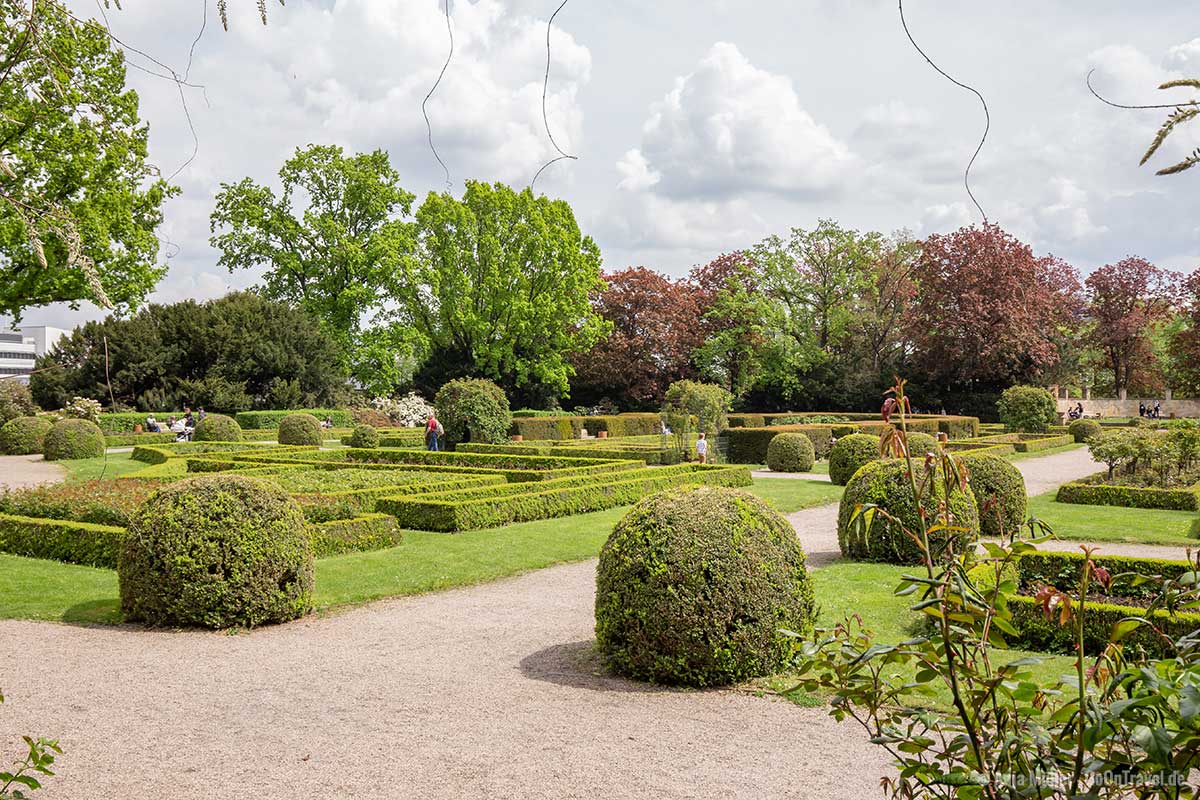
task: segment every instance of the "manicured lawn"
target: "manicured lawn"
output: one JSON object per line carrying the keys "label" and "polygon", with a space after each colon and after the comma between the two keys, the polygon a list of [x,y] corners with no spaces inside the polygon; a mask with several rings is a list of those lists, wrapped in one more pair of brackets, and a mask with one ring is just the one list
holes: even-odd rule
{"label": "manicured lawn", "polygon": [[115,571],[14,556],[0,553],[0,618],[18,618],[75,622],[119,622],[117,580]]}
{"label": "manicured lawn", "polygon": [[755,478],[754,486],[750,490],[755,494],[770,501],[783,513],[790,513],[798,510],[840,501],[844,487],[832,484],[827,481],[816,481],[788,478]]}
{"label": "manicured lawn", "polygon": [[1055,491],[1029,498],[1029,514],[1049,523],[1059,538],[1072,540],[1189,546],[1200,545],[1200,541],[1193,531],[1200,525],[1200,516],[1192,512],[1127,508],[1110,506],[1058,503],[1054,501]]}
{"label": "manicured lawn", "polygon": [[66,480],[70,482],[112,478],[146,467],[145,463],[131,459],[129,451],[119,453],[110,453],[105,457],[71,460],[56,462],[66,468],[67,472]]}

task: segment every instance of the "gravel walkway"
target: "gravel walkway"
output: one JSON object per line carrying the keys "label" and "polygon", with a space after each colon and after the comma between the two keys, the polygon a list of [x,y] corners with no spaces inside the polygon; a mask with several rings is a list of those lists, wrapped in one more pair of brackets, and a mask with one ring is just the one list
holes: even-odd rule
{"label": "gravel walkway", "polygon": [[65,468],[57,464],[45,461],[40,455],[0,456],[0,488],[19,488],[62,481],[66,474]]}
{"label": "gravel walkway", "polygon": [[802,798],[817,800],[876,796],[887,758],[851,724],[838,726],[824,711],[732,691],[670,692],[600,676],[591,648],[595,560],[475,587],[377,603],[337,615],[237,635],[156,632],[15,621],[0,622],[5,702],[0,718],[6,754],[18,752],[13,734],[31,731],[63,739],[59,773],[39,798],[247,798]]}

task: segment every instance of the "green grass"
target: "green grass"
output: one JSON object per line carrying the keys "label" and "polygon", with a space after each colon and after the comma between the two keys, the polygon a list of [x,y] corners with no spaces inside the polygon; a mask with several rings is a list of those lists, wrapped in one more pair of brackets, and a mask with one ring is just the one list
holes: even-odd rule
{"label": "green grass", "polygon": [[771,502],[783,513],[789,513],[802,509],[840,501],[844,487],[832,484],[826,481],[816,481],[788,478],[755,478],[751,492]]}
{"label": "green grass", "polygon": [[55,463],[59,464],[67,470],[66,481],[75,482],[100,479],[103,474],[104,479],[113,478],[146,467],[145,463],[131,459],[128,452],[111,453],[104,457],[60,461]]}
{"label": "green grass", "polygon": [[0,618],[13,618],[110,623],[119,621],[117,580],[115,571],[43,560],[0,554],[0,572],[4,577],[0,582]]}
{"label": "green grass", "polygon": [[1195,533],[1200,523],[1200,516],[1192,512],[1128,508],[1110,506],[1061,503],[1055,502],[1055,490],[1029,499],[1029,514],[1047,522],[1061,539],[1102,542],[1189,546],[1198,546],[1200,542]]}

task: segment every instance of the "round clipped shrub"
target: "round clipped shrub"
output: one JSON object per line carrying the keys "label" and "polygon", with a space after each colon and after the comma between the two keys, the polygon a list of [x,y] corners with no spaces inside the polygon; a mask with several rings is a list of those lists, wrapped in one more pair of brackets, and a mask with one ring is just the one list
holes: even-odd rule
{"label": "round clipped shrub", "polygon": [[0,427],[0,453],[7,455],[20,455],[43,453],[45,436],[53,426],[53,422],[45,417],[23,416],[9,420]]}
{"label": "round clipped shrub", "polygon": [[846,485],[852,476],[864,465],[880,457],[879,452],[880,442],[879,437],[865,434],[852,434],[838,439],[829,454],[829,474],[831,482],[836,485]]}
{"label": "round clipped shrub", "polygon": [[480,379],[457,379],[444,384],[438,392],[434,401],[439,421],[443,424],[445,441],[452,446],[463,442],[499,444],[507,440],[512,418],[508,400],[503,390],[491,381]]}
{"label": "round clipped shrub", "polygon": [[1070,423],[1068,431],[1074,438],[1074,442],[1081,443],[1086,442],[1103,432],[1102,426],[1096,420],[1083,419],[1079,419]]}
{"label": "round clipped shrub", "polygon": [[[887,459],[868,463],[853,476],[846,487],[839,507],[838,526],[839,546],[843,555],[850,559],[901,564],[919,564],[922,560],[919,546],[897,524],[876,513],[869,521],[867,515],[861,515],[852,522],[856,506],[870,504],[883,508],[911,531],[919,532],[919,517],[907,474],[907,462],[899,459]],[[965,491],[953,490],[947,505],[955,526],[965,527],[967,532],[935,533],[930,536],[935,555],[944,549],[947,535],[954,538],[954,551],[961,554],[978,538],[979,528],[978,510],[971,489]],[[944,497],[942,482],[936,479],[927,482],[923,503],[931,515]]]}
{"label": "round clipped shrub", "polygon": [[242,440],[242,429],[235,419],[225,415],[209,413],[197,423],[193,437],[194,441],[237,442]]}
{"label": "round clipped shrub", "polygon": [[783,628],[805,636],[813,628],[814,600],[804,555],[791,524],[763,500],[734,489],[705,486],[687,486],[668,490],[643,499],[618,523],[602,549],[598,567],[595,617],[597,645],[609,669],[635,679],[674,685],[703,686],[724,685],[779,671],[790,654],[790,640],[779,632]]}
{"label": "round clipped shrub", "polygon": [[349,446],[355,448],[378,448],[380,441],[380,436],[377,430],[369,425],[362,424],[354,426],[349,441]]}
{"label": "round clipped shrub", "polygon": [[279,444],[287,445],[320,446],[322,442],[322,436],[320,424],[316,417],[307,413],[295,413],[285,416],[280,420],[277,439]]}
{"label": "round clipped shrub", "polygon": [[969,482],[976,502],[982,536],[997,537],[1004,533],[1012,535],[1025,523],[1027,508],[1027,497],[1024,479],[1018,468],[1000,456],[985,453],[977,455],[964,455],[962,460],[969,470]]}
{"label": "round clipped shrub", "polygon": [[907,435],[907,442],[910,454],[914,458],[923,458],[926,453],[938,453],[938,445],[935,437],[921,432],[909,432]]}
{"label": "round clipped shrub", "polygon": [[1046,389],[1032,386],[1018,385],[1010,387],[1003,392],[997,402],[997,408],[1000,419],[1009,431],[1042,433],[1047,431],[1050,425],[1054,424],[1058,419],[1057,405],[1053,395]]}
{"label": "round clipped shrub", "polygon": [[64,419],[55,423],[45,435],[43,442],[43,451],[45,460],[65,460],[97,457],[104,454],[106,446],[104,435],[98,426],[89,420],[79,419]]}
{"label": "round clipped shrub", "polygon": [[312,607],[313,558],[307,522],[301,509],[282,488],[262,480],[229,474],[215,474],[183,480],[160,489],[133,512],[117,564],[121,605],[126,618],[155,625],[196,626],[212,628],[247,627],[290,620],[306,614]]}
{"label": "round clipped shrub", "polygon": [[768,445],[766,461],[769,470],[777,472],[807,472],[811,470],[815,461],[815,451],[811,440],[806,435],[797,433],[781,433],[772,438]]}

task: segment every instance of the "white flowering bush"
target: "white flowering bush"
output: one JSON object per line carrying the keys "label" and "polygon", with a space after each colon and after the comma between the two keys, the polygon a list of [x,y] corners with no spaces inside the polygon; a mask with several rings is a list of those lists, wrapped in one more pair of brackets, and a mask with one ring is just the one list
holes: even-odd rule
{"label": "white flowering bush", "polygon": [[400,398],[380,397],[372,399],[372,406],[378,411],[385,414],[395,423],[410,427],[424,425],[435,409],[423,398],[419,394],[412,392]]}
{"label": "white flowering bush", "polygon": [[99,425],[99,418],[102,408],[101,404],[93,399],[76,396],[60,411],[65,418],[85,419]]}

